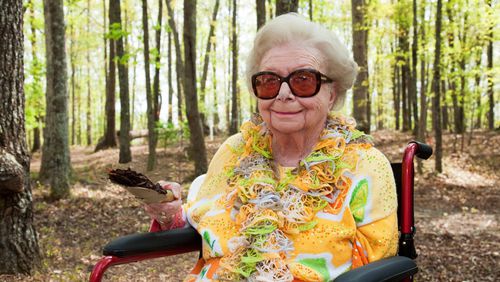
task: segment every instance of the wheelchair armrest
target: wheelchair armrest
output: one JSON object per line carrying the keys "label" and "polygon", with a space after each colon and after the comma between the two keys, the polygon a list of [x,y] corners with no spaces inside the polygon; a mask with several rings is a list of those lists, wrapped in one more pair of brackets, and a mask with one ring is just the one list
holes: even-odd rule
{"label": "wheelchair armrest", "polygon": [[333,282],[352,282],[357,281],[370,282],[393,281],[399,281],[404,278],[415,274],[418,270],[415,262],[409,258],[401,256],[397,256],[388,258],[373,262],[358,268],[349,271],[337,277]]}
{"label": "wheelchair armrest", "polygon": [[201,238],[198,232],[193,227],[189,227],[183,228],[156,232],[135,234],[117,238],[106,245],[103,249],[103,254],[106,256],[114,256],[122,258],[127,257],[162,251],[169,251],[181,253],[197,250],[201,250]]}
{"label": "wheelchair armrest", "polygon": [[416,152],[415,153],[418,158],[426,160],[433,154],[433,150],[431,146],[425,143],[417,141],[412,141],[409,143],[415,143],[417,146]]}

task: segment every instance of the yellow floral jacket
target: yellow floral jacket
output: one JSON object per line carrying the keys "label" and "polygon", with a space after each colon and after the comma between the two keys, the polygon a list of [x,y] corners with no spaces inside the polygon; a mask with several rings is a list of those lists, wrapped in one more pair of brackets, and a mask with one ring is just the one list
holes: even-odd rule
{"label": "yellow floral jacket", "polygon": [[[266,163],[266,151],[270,152],[269,142],[261,142],[267,138],[261,125],[249,121],[242,126],[242,132],[227,139],[214,156],[211,162],[205,179],[194,197],[182,206],[188,221],[201,234],[203,242],[203,256],[185,281],[249,280],[254,281],[330,281],[342,273],[370,262],[396,254],[398,243],[397,214],[397,198],[394,179],[389,162],[382,153],[368,144],[353,142],[356,130],[343,119],[333,119],[332,123],[337,125],[324,132],[314,152],[324,152],[311,154],[302,169],[271,166],[272,173],[252,168],[260,166],[254,157],[251,165],[244,164],[244,159],[256,152],[260,152],[257,159]],[[340,123],[343,134],[337,134]],[[325,156],[336,156],[325,161]]]}

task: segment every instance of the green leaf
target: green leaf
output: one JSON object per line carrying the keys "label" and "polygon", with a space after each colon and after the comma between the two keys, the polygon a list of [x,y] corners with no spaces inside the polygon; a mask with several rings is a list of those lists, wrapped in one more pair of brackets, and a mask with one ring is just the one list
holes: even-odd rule
{"label": "green leaf", "polygon": [[213,243],[216,241],[212,242],[211,241],[210,235],[208,231],[205,231],[203,234],[203,238],[210,247],[212,249],[213,247]]}
{"label": "green leaf", "polygon": [[314,220],[310,222],[305,224],[299,225],[298,228],[300,231],[306,231],[312,229],[316,226],[318,222],[315,220]]}
{"label": "green leaf", "polygon": [[367,202],[368,194],[368,181],[365,179],[360,180],[354,189],[350,202],[350,208],[354,218],[356,222],[360,222],[364,219],[365,207],[365,206]]}
{"label": "green leaf", "polygon": [[325,259],[323,258],[306,258],[298,261],[301,264],[312,269],[318,273],[320,274],[320,275],[323,279],[323,281],[329,281],[331,280],[329,272],[327,267],[327,263]]}

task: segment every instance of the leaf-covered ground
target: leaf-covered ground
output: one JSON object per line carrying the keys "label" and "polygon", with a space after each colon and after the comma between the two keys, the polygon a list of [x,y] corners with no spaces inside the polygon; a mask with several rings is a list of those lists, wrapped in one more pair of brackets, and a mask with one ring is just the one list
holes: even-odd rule
{"label": "leaf-covered ground", "polygon": [[[468,146],[468,137],[464,141],[463,151],[461,136],[446,135],[444,139],[445,152],[444,156],[445,171],[439,175],[433,172],[434,162],[433,158],[424,162],[423,173],[416,177],[415,207],[417,231],[415,239],[419,256],[417,260],[420,270],[415,281],[500,281],[500,275],[500,231],[499,226],[500,134],[489,132],[475,132],[472,144]],[[91,269],[100,256],[102,247],[111,239],[122,235],[147,231],[149,220],[138,201],[118,187],[106,182],[106,173],[110,168],[129,167],[142,172],[146,172],[147,146],[136,144],[133,148],[133,163],[118,166],[118,151],[114,149],[93,153],[92,148],[73,147],[71,155],[74,170],[72,195],[69,199],[53,202],[48,200],[49,190],[33,181],[35,222],[39,235],[39,242],[43,259],[41,267],[31,276],[0,276],[0,281],[87,281]],[[177,256],[113,267],[106,272],[105,281],[180,281],[198,258],[197,252]],[[146,174],[154,181],[165,179],[180,182],[187,189],[194,165],[187,160],[185,146],[179,145],[158,149],[159,168]],[[400,161],[404,145],[411,139],[409,135],[387,131],[378,131],[373,134],[378,148],[384,152],[391,161]],[[223,140],[219,138],[214,141],[207,141],[210,158]],[[35,179],[40,163],[40,156],[35,154],[32,159],[32,175]]]}

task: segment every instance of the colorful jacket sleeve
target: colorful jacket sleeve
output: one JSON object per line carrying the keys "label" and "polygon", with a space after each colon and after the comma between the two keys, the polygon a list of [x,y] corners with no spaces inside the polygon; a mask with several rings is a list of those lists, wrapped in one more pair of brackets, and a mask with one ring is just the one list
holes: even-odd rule
{"label": "colorful jacket sleeve", "polygon": [[349,205],[351,211],[357,227],[356,235],[353,244],[353,268],[378,260],[385,257],[393,256],[397,253],[398,239],[397,214],[397,196],[394,178],[390,164],[386,157],[379,151],[373,147],[368,149],[359,151],[361,159],[358,166],[353,189]]}
{"label": "colorful jacket sleeve", "polygon": [[242,143],[240,133],[229,138],[221,145],[216,153],[213,157],[210,163],[209,168],[202,184],[197,187],[192,187],[198,191],[190,191],[193,195],[183,207],[190,225],[197,228],[199,221],[203,216],[207,212],[212,208],[217,200],[226,192],[227,182],[226,169],[227,162],[236,157],[234,150],[238,145]]}

